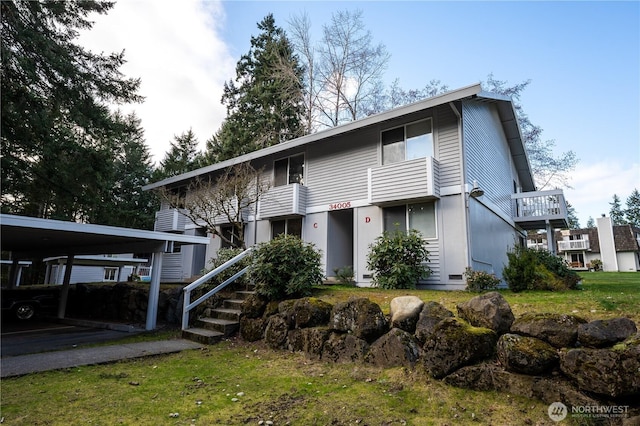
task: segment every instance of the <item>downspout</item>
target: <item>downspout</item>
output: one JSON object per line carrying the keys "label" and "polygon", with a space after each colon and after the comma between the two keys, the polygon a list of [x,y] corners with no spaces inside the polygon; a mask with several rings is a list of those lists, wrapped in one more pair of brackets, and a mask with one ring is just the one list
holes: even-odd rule
{"label": "downspout", "polygon": [[472,268],[471,261],[470,225],[469,217],[468,206],[469,201],[466,195],[466,176],[464,156],[464,140],[461,111],[460,113],[453,102],[449,102],[450,107],[458,119],[458,129],[460,152],[459,159],[460,157],[461,185],[461,194],[463,203],[462,224],[465,234],[465,248],[464,252],[465,260],[465,265]]}

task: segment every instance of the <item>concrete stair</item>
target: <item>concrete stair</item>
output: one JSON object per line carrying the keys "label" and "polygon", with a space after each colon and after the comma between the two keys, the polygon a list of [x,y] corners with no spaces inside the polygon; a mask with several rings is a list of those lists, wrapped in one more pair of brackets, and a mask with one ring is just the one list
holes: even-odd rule
{"label": "concrete stair", "polygon": [[182,331],[182,337],[189,340],[204,344],[213,344],[224,338],[230,337],[236,334],[239,329],[239,322],[244,299],[255,292],[249,288],[243,286],[227,294],[220,307],[207,310],[209,316],[199,318],[195,321],[194,326]]}

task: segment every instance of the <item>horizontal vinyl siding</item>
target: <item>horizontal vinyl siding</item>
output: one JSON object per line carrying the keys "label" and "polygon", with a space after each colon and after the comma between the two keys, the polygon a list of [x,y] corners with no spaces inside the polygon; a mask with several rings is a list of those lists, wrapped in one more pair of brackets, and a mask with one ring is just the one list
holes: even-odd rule
{"label": "horizontal vinyl siding", "polygon": [[336,140],[309,147],[306,174],[306,182],[308,186],[308,207],[339,202],[364,199],[368,198],[368,168],[378,164],[378,145],[380,134],[378,129],[365,129],[358,133],[348,134]]}
{"label": "horizontal vinyl siding", "polygon": [[72,276],[70,282],[77,283],[81,283],[102,282],[104,279],[104,267],[98,266],[88,266],[76,265],[71,267]]}
{"label": "horizontal vinyl siding", "polygon": [[511,216],[511,199],[510,195],[513,191],[513,184],[514,176],[511,155],[500,121],[496,107],[490,103],[483,103],[471,100],[463,102],[463,113],[467,182],[477,181],[479,185],[484,191],[486,197],[507,215]]}
{"label": "horizontal vinyl siding", "polygon": [[[261,218],[265,218],[282,216],[294,214],[293,213],[300,210],[300,205],[294,206],[294,185],[290,184],[271,188],[261,199],[259,212]],[[299,186],[300,189],[299,194],[305,192],[306,194],[306,188]]]}
{"label": "horizontal vinyl siding", "polygon": [[458,119],[452,109],[448,106],[442,106],[437,109],[436,132],[437,138],[437,157],[440,166],[439,170],[440,186],[445,187],[462,184],[461,171],[460,148],[460,139],[458,123]]}

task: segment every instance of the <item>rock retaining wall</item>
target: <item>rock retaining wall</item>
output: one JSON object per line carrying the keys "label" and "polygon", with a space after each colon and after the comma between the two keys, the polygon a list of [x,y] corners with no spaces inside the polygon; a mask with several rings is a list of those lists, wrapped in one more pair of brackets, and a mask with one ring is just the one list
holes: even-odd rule
{"label": "rock retaining wall", "polygon": [[311,358],[333,362],[366,362],[382,367],[396,367],[423,368],[433,377],[454,386],[480,390],[494,390],[539,399],[548,403],[561,402],[568,406],[628,406],[627,417],[640,416],[640,337],[635,322],[625,318],[588,322],[576,316],[538,313],[527,314],[515,318],[508,303],[498,292],[491,292],[457,305],[457,316],[436,302],[423,302],[415,296],[406,296],[392,300],[390,315],[385,317],[378,305],[365,298],[354,299],[334,305],[312,298],[285,301],[279,304],[264,302],[254,295],[247,303],[241,319],[240,336],[249,342],[263,339],[270,348],[305,352]]}

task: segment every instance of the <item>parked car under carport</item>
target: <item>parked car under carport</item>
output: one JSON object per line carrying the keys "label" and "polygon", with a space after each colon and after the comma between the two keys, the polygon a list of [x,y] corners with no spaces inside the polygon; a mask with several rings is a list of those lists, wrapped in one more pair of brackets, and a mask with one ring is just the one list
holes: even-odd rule
{"label": "parked car under carport", "polygon": [[26,286],[11,289],[5,288],[1,288],[2,312],[3,316],[24,321],[29,320],[41,315],[51,315],[55,314],[58,306],[60,287],[42,286]]}

